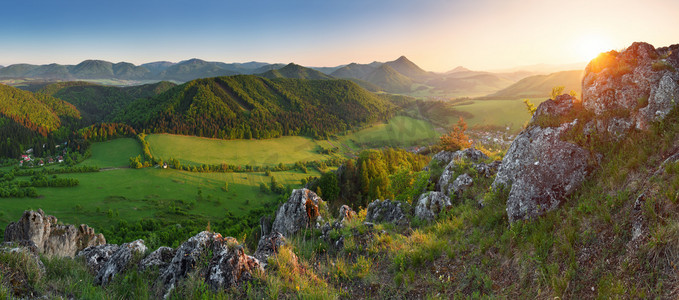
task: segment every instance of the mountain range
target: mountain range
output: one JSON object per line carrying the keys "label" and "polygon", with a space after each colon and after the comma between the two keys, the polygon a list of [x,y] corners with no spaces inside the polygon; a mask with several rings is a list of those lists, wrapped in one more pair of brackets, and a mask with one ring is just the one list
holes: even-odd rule
{"label": "mountain range", "polygon": [[[164,61],[147,63],[138,66],[127,62],[113,63],[100,60],[87,60],[75,65],[64,65],[54,64],[42,65],[16,64],[0,68],[0,79],[26,79],[52,81],[95,80],[123,80],[144,82],[171,81],[177,83],[187,82],[195,79],[236,75],[256,75],[270,79],[283,78],[325,80],[330,79],[348,79],[370,91],[414,95],[453,97],[477,97],[492,94],[510,86],[520,80],[533,75],[544,75],[550,72],[519,70],[500,72],[473,71],[463,67],[458,67],[448,72],[438,73],[426,71],[402,55],[396,60],[385,62],[374,62],[367,64],[352,63],[333,67],[321,67],[309,68],[292,63],[286,64],[257,62],[237,63],[210,62],[194,58],[176,63]],[[550,68],[546,65],[539,65],[544,71]]]}

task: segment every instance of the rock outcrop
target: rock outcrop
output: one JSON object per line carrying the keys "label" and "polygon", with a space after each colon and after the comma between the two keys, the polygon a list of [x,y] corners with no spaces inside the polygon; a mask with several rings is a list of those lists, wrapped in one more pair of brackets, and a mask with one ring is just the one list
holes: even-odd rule
{"label": "rock outcrop", "polygon": [[315,193],[308,189],[305,188],[293,190],[290,197],[287,202],[282,205],[277,211],[275,219],[271,228],[271,232],[278,232],[285,236],[289,236],[303,229],[310,228],[320,227],[319,203],[323,200]]}
{"label": "rock outcrop", "polygon": [[209,286],[216,290],[238,285],[252,278],[252,273],[263,271],[258,259],[251,256],[246,255],[235,239],[230,237],[224,238],[219,234],[204,231],[192,237],[181,245],[176,251],[174,256],[167,266],[161,270],[159,279],[164,287],[164,298],[168,297],[179,281],[198,268],[204,263],[208,264],[205,279]]}
{"label": "rock outcrop", "polygon": [[452,205],[449,197],[440,192],[430,192],[421,195],[419,199],[415,208],[415,215],[421,219],[429,221],[433,221],[438,215],[441,212]]}
{"label": "rock outcrop", "polygon": [[339,224],[343,224],[343,223],[351,220],[357,216],[356,212],[352,210],[349,206],[345,205],[342,205],[339,210],[338,222]]}
{"label": "rock outcrop", "polygon": [[132,259],[134,254],[140,255],[145,253],[147,249],[143,240],[135,240],[135,241],[121,245],[118,249],[100,268],[95,278],[95,283],[97,284],[106,285],[111,282],[116,275],[127,269]]}
{"label": "rock outcrop", "polygon": [[583,106],[598,116],[608,116],[608,118],[598,118],[596,122],[597,132],[607,131],[617,136],[623,135],[629,128],[647,129],[652,122],[662,120],[679,100],[679,72],[679,60],[678,45],[656,49],[652,45],[645,43],[633,43],[630,47],[619,53],[612,51],[601,55],[587,65],[583,79],[582,96]]}
{"label": "rock outcrop", "polygon": [[266,267],[268,258],[277,254],[279,249],[288,243],[285,238],[281,233],[273,232],[269,234],[260,238],[257,248],[253,256],[259,260],[262,267]]}
{"label": "rock outcrop", "polygon": [[46,214],[40,209],[37,211],[25,211],[20,220],[9,224],[6,228],[4,234],[5,242],[30,241],[34,243],[39,253],[51,256],[63,256],[74,257],[79,251],[91,246],[103,245],[107,242],[102,234],[95,234],[93,229],[84,224],[77,227],[70,225],[61,225],[57,224],[57,218]]}
{"label": "rock outcrop", "polygon": [[582,130],[578,134],[585,136],[595,135],[617,139],[624,138],[631,129],[646,130],[654,122],[663,120],[679,99],[679,50],[679,45],[657,49],[647,43],[635,43],[620,53],[613,51],[601,55],[587,65],[583,82],[582,102],[569,95],[562,95],[542,103],[538,108],[528,128],[518,135],[508,151],[493,184],[494,189],[503,186],[509,188],[509,197],[507,201],[507,212],[510,221],[534,217],[554,209],[583,182],[595,155],[573,143],[566,141],[565,133],[570,130]]}
{"label": "rock outcrop", "polygon": [[379,223],[380,222],[388,222],[393,223],[399,225],[403,225],[408,224],[408,220],[405,215],[402,207],[404,203],[397,201],[392,201],[387,199],[382,201],[380,200],[376,200],[372,202],[368,205],[366,219],[367,222]]}
{"label": "rock outcrop", "polygon": [[79,252],[76,256],[76,258],[83,258],[88,268],[93,274],[97,274],[104,264],[117,252],[120,247],[119,245],[111,244],[102,245],[89,247]]}
{"label": "rock outcrop", "polygon": [[449,195],[450,197],[454,196],[457,200],[461,197],[462,193],[472,186],[473,182],[473,178],[469,175],[465,173],[457,177],[448,187],[445,194]]}
{"label": "rock outcrop", "polygon": [[456,169],[461,160],[464,160],[472,162],[480,162],[478,161],[489,159],[484,153],[474,148],[468,148],[468,149],[451,152],[442,151],[435,155],[437,161],[441,163],[446,163],[446,166],[438,180],[436,190],[442,192],[446,195],[452,197],[451,191],[453,182],[457,179],[459,174],[456,174]]}
{"label": "rock outcrop", "polygon": [[504,157],[503,162],[493,184],[493,188],[499,188],[503,186],[510,189],[506,209],[510,222],[521,219],[531,218],[557,208],[563,199],[574,191],[585,179],[590,155],[588,151],[572,143],[560,139],[562,133],[572,125],[568,123],[556,128],[533,126],[519,134]]}
{"label": "rock outcrop", "polygon": [[152,268],[157,268],[161,270],[167,267],[175,255],[176,251],[170,247],[162,246],[157,249],[140,261],[139,265],[139,269],[142,271]]}

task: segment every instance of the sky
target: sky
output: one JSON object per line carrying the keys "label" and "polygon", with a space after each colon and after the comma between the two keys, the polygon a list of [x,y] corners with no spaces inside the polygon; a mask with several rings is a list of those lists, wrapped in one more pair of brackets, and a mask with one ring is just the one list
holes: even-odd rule
{"label": "sky", "polygon": [[679,0],[626,0],[608,1],[586,0],[332,0],[258,0],[242,1],[220,0],[104,0],[22,0],[3,2],[0,6],[0,65],[19,63],[46,64],[51,63],[76,64],[86,59],[99,59],[115,62],[124,61],[139,64],[155,61],[178,61],[195,58],[211,61],[234,62],[257,61],[275,63],[295,63],[307,66],[333,66],[355,62],[389,61],[404,55],[426,70],[442,72],[461,66],[476,70],[496,70],[536,64],[565,64],[589,61],[602,51],[623,49],[635,41],[646,41],[658,47],[679,43]]}

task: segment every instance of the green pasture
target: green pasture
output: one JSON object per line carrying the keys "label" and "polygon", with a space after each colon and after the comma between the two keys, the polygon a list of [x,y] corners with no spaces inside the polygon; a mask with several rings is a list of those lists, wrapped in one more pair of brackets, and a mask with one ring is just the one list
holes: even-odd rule
{"label": "green pasture", "polygon": [[[502,99],[496,99],[494,100],[471,100],[455,106],[455,109],[471,113],[473,117],[465,120],[469,127],[480,126],[494,126],[504,128],[509,127],[511,132],[518,132],[526,122],[530,120],[530,115],[527,111],[525,105],[521,99],[514,99],[510,100]],[[529,99],[536,107],[547,99]]]}
{"label": "green pasture", "polygon": [[321,147],[318,142],[306,137],[296,136],[288,136],[279,138],[262,140],[223,140],[197,137],[166,134],[153,134],[145,137],[149,144],[151,152],[154,157],[165,159],[173,158],[177,159],[183,164],[199,165],[204,164],[221,164],[261,166],[274,166],[280,163],[287,164],[292,164],[299,161],[311,161],[328,159],[328,155],[319,154]]}
{"label": "green pasture", "polygon": [[84,165],[93,166],[97,166],[101,168],[106,168],[125,167],[129,166],[129,157],[141,154],[141,147],[138,141],[132,138],[121,138],[113,140],[98,143],[94,143],[91,147],[92,156],[83,162],[81,163]]}
{"label": "green pasture", "polygon": [[[174,207],[180,207],[187,211],[189,215],[184,217],[191,218],[190,214],[203,216],[213,220],[219,220],[228,211],[238,216],[278,197],[272,193],[261,193],[260,183],[270,184],[271,178],[262,173],[199,173],[157,168],[132,169],[126,167],[129,157],[139,155],[141,148],[136,140],[126,138],[92,144],[92,157],[84,161],[83,165],[96,165],[107,169],[93,173],[82,173],[60,174],[56,176],[78,179],[79,185],[75,187],[51,188],[38,188],[39,198],[0,198],[0,227],[4,228],[9,222],[17,220],[25,210],[42,208],[46,213],[57,216],[61,222],[72,224],[84,223],[94,227],[108,226],[117,219],[132,221],[145,217],[167,216]],[[320,175],[316,170],[310,169],[307,174],[296,170],[281,172],[273,172],[272,176],[281,184],[299,187],[301,179]],[[19,177],[15,180],[29,180],[29,177]],[[225,183],[228,183],[228,191],[224,191]]]}
{"label": "green pasture", "polygon": [[356,150],[362,148],[392,146],[395,147],[404,147],[415,146],[429,143],[436,140],[440,135],[429,122],[405,116],[396,116],[387,123],[379,124],[344,136],[340,136],[337,140],[332,140],[329,142],[335,144],[340,143],[348,146]]}

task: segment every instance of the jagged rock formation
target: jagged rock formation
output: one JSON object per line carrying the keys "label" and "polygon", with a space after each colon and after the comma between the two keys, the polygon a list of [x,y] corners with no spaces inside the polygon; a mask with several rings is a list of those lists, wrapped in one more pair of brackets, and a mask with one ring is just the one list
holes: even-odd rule
{"label": "jagged rock formation", "polygon": [[293,190],[289,200],[279,208],[272,226],[271,231],[280,233],[284,236],[289,236],[303,229],[310,228],[320,227],[321,218],[319,212],[319,204],[322,199],[317,194],[310,190],[304,188]]}
{"label": "jagged rock formation", "polygon": [[118,249],[101,267],[97,273],[95,280],[96,284],[106,285],[111,282],[116,275],[122,272],[127,268],[135,253],[142,254],[147,250],[143,240],[135,240],[135,241],[121,245]]}
{"label": "jagged rock formation", "polygon": [[486,178],[490,178],[494,176],[498,171],[500,167],[502,162],[498,160],[492,162],[487,164],[485,163],[479,163],[474,165],[474,169],[478,172],[478,174],[485,176]]}
{"label": "jagged rock formation", "polygon": [[76,258],[83,258],[88,268],[93,274],[97,274],[104,264],[119,250],[120,246],[113,244],[106,244],[97,246],[89,247],[79,252],[76,256]]}
{"label": "jagged rock formation", "polygon": [[421,195],[419,199],[415,208],[415,215],[421,219],[429,221],[433,221],[436,217],[441,212],[452,205],[449,197],[442,193],[436,191],[427,193]]}
{"label": "jagged rock formation", "polygon": [[[437,183],[437,190],[443,193],[447,196],[452,197],[460,194],[462,190],[470,186],[473,182],[472,178],[467,174],[463,174],[456,176],[455,170],[462,159],[473,162],[490,159],[484,153],[474,148],[469,148],[460,151],[450,152],[442,151],[436,154],[432,160],[436,160],[440,165],[445,162],[446,166]],[[492,173],[492,169],[488,168],[484,163],[485,168],[484,172]]]}
{"label": "jagged rock formation", "polygon": [[[252,272],[264,271],[256,258],[246,255],[235,239],[230,237],[224,238],[219,234],[203,231],[183,243],[176,251],[168,266],[161,270],[159,279],[164,286],[164,297],[167,298],[178,282],[190,273],[200,267],[201,263],[209,262],[205,278],[207,283],[215,290],[241,284],[252,278]],[[211,251],[212,257],[207,256]]]}
{"label": "jagged rock formation", "polygon": [[473,178],[466,173],[457,177],[448,187],[444,194],[451,196],[455,196],[457,200],[465,190],[472,186],[473,182]]}
{"label": "jagged rock formation", "polygon": [[273,232],[269,234],[260,238],[257,248],[253,256],[259,260],[262,267],[266,267],[267,263],[269,257],[276,255],[281,247],[287,244],[285,237],[281,233]]}
{"label": "jagged rock formation", "polygon": [[408,224],[408,220],[405,215],[402,207],[403,203],[398,201],[392,201],[387,199],[382,201],[380,200],[376,200],[372,202],[368,205],[366,219],[367,222],[390,222],[399,225],[403,225]]}
{"label": "jagged rock formation", "polygon": [[159,270],[167,267],[175,255],[176,253],[175,249],[169,248],[171,247],[161,246],[139,262],[139,269],[142,271],[152,268],[157,267]]}
{"label": "jagged rock formation", "polygon": [[6,228],[4,234],[4,241],[8,242],[17,241],[30,241],[34,243],[39,253],[47,255],[74,257],[77,252],[90,246],[102,245],[106,243],[104,236],[101,234],[95,234],[94,229],[82,224],[77,227],[70,225],[61,225],[57,224],[57,218],[53,216],[45,215],[41,208],[36,211],[25,211],[20,220],[9,224]]}
{"label": "jagged rock formation", "polygon": [[637,42],[633,44],[624,51],[619,53],[612,51],[602,55],[588,64],[583,82],[582,94],[583,106],[589,111],[593,112],[598,116],[607,116],[596,120],[597,131],[602,132],[606,131],[619,136],[631,128],[647,129],[652,122],[662,120],[672,108],[679,99],[679,74],[677,70],[679,66],[679,45],[656,49],[650,44]]}

